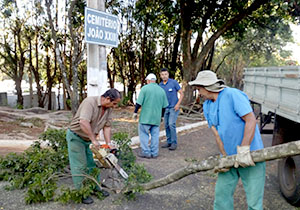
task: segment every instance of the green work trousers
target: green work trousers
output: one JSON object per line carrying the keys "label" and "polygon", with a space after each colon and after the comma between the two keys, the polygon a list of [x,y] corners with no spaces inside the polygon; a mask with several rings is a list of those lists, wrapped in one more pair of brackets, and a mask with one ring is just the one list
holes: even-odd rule
{"label": "green work trousers", "polygon": [[[74,133],[69,129],[68,128],[66,137],[68,145],[68,152],[71,171],[71,175],[89,174],[96,166],[95,162],[94,161],[92,152],[89,147],[91,143],[84,140],[81,137]],[[73,182],[76,189],[80,189],[82,185],[82,182],[84,178],[83,176],[72,176],[72,177]],[[100,177],[98,177],[98,182],[100,181]]]}
{"label": "green work trousers", "polygon": [[234,210],[234,201],[233,196],[236,186],[238,182],[239,178],[241,178],[246,195],[247,202],[249,210],[263,210],[263,199],[265,179],[265,162],[260,162],[255,164],[257,165],[251,167],[241,168],[243,167],[235,168],[231,168],[230,171],[223,173],[219,173],[218,176],[217,182],[215,187],[215,191],[214,210]]}

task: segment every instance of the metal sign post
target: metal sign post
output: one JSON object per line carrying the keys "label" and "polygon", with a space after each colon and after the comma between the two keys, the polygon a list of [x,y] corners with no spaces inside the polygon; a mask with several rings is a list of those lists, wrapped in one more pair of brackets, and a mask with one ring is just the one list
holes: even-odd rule
{"label": "metal sign post", "polygon": [[106,47],[102,45],[105,45],[115,47],[118,45],[118,17],[100,11],[105,11],[105,0],[100,0],[96,1],[94,0],[87,0],[87,7],[89,7],[85,9],[85,40],[87,44],[87,96],[100,96],[108,89],[107,72]]}

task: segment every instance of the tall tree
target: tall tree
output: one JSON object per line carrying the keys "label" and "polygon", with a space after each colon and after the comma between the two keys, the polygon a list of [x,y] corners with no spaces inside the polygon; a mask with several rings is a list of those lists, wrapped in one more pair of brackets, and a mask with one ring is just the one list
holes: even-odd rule
{"label": "tall tree", "polygon": [[[258,12],[265,13],[264,15],[269,17],[274,9],[270,6],[270,1],[266,0],[242,1],[205,1],[207,0],[201,1],[180,0],[181,25],[182,29],[182,39],[183,61],[183,89],[185,93],[184,96],[184,103],[189,103],[192,99],[192,91],[190,86],[188,86],[187,82],[195,78],[198,71],[204,67],[210,52],[213,50],[216,40],[221,36],[231,32],[244,32],[248,26],[249,28],[249,22],[258,20],[259,18]],[[197,36],[194,45],[192,45],[192,38],[195,34]],[[265,10],[260,6],[269,3],[267,8]],[[259,11],[253,15],[252,15],[254,11]],[[204,36],[208,36],[206,40]]]}
{"label": "tall tree", "polygon": [[216,47],[215,63],[211,69],[218,73],[221,77],[226,79],[227,84],[234,87],[242,88],[243,81],[242,83],[243,70],[245,67],[262,66],[277,66],[288,65],[289,60],[288,58],[291,54],[291,52],[283,49],[286,43],[292,41],[292,33],[288,22],[279,22],[274,19],[274,21],[269,21],[262,25],[257,25],[257,27],[247,31],[242,38],[244,39],[236,40],[231,39],[227,40],[223,40],[223,44],[219,47]]}
{"label": "tall tree", "polygon": [[[52,39],[54,40],[55,50],[56,48],[56,54],[59,65],[62,72],[62,78],[68,93],[71,97],[72,114],[75,114],[79,105],[78,84],[78,67],[79,63],[83,60],[83,56],[85,49],[83,43],[83,26],[82,22],[83,18],[84,2],[77,0],[71,1],[67,12],[68,26],[70,37],[71,46],[70,56],[71,62],[70,62],[72,77],[72,88],[71,88],[68,77],[67,72],[67,67],[66,63],[67,63],[66,59],[63,59],[61,49],[59,45],[59,42],[56,30],[54,24],[51,11],[52,0],[46,0],[47,13],[52,35]],[[73,30],[75,26],[76,30]]]}
{"label": "tall tree", "polygon": [[24,73],[25,67],[26,57],[26,53],[28,46],[26,43],[26,36],[24,36],[26,19],[22,18],[19,14],[17,2],[11,1],[5,1],[1,6],[3,9],[0,15],[5,19],[3,19],[4,33],[1,34],[3,42],[0,43],[1,48],[0,52],[0,56],[2,61],[0,64],[0,70],[14,80],[17,94],[17,103],[18,107],[23,108],[23,100],[22,89],[21,85]]}

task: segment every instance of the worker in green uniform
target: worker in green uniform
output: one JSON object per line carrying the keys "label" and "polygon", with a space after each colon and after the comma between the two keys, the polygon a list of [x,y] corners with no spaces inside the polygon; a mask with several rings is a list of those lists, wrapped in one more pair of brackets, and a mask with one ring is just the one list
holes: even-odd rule
{"label": "worker in green uniform", "polygon": [[[101,96],[93,96],[85,98],[80,105],[67,131],[66,137],[68,144],[68,149],[69,159],[73,182],[76,189],[80,189],[84,178],[83,176],[75,176],[73,175],[88,174],[97,166],[94,161],[92,152],[89,147],[91,143],[98,149],[100,148],[100,144],[96,139],[96,137],[102,128],[106,144],[111,145],[111,139],[110,141],[111,134],[112,108],[118,104],[120,100],[120,94],[118,90],[112,88],[108,90]],[[81,201],[85,204],[89,204],[93,203],[93,199],[89,196],[85,198]],[[109,196],[108,192],[101,189],[95,189],[101,192],[105,196]]]}
{"label": "worker in green uniform", "polygon": [[[156,82],[156,77],[152,72],[146,77],[147,85],[143,86],[140,92],[137,100],[135,109],[133,115],[132,119],[137,119],[137,113],[139,108],[142,108],[139,119],[139,128],[138,130],[140,139],[141,151],[138,156],[142,158],[157,158],[159,151],[159,128],[164,111],[164,109],[168,106],[168,102],[167,97],[165,92]],[[149,141],[149,134],[151,134],[150,146],[148,145]]]}

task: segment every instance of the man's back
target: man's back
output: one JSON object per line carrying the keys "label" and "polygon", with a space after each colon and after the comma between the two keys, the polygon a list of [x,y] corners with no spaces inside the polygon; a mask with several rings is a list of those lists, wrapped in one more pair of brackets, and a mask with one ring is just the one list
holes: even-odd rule
{"label": "man's back", "polygon": [[159,127],[161,118],[162,108],[168,107],[168,102],[165,91],[157,84],[155,83],[151,83],[147,85],[146,85],[142,88],[140,93],[138,97],[137,103],[141,105],[142,107],[141,113],[140,115],[139,122],[143,124],[158,125]]}

